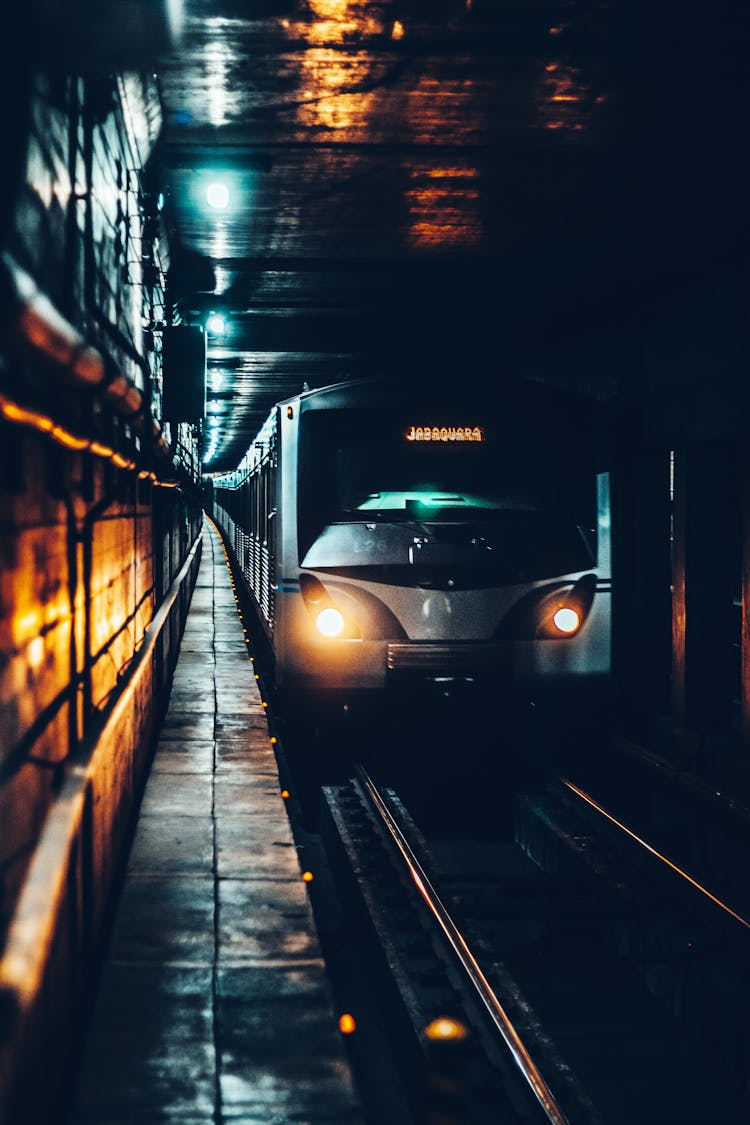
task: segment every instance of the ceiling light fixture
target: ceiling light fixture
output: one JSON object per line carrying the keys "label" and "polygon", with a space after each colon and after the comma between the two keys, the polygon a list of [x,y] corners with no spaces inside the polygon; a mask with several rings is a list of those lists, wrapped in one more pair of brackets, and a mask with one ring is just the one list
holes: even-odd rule
{"label": "ceiling light fixture", "polygon": [[206,326],[209,333],[215,336],[221,336],[224,334],[226,327],[226,323],[224,318],[221,314],[213,313],[208,318]]}
{"label": "ceiling light fixture", "polygon": [[209,206],[216,209],[224,209],[228,206],[230,197],[229,189],[224,182],[216,181],[209,184],[206,190],[206,199]]}

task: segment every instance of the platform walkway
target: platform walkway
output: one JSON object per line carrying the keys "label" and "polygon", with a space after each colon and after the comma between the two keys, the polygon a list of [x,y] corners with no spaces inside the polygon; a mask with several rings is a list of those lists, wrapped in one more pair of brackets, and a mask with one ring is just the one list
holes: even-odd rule
{"label": "platform walkway", "polygon": [[330,1000],[324,966],[279,783],[265,715],[238,617],[222,544],[213,526],[205,521],[203,555],[163,729],[145,794],[100,988],[72,1120],[75,1125],[123,1125],[178,1121],[183,1125],[284,1125],[291,1123],[354,1125],[363,1121]]}

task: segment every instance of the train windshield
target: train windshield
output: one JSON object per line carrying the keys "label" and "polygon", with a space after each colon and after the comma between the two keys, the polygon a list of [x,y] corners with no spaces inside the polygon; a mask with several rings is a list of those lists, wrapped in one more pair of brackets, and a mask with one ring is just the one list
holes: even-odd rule
{"label": "train windshield", "polygon": [[[524,438],[509,425],[485,425],[475,418],[448,419],[446,425],[416,427],[405,417],[387,411],[309,411],[301,417],[299,453],[299,494],[298,527],[301,564],[314,567],[387,566],[412,564],[415,557],[454,567],[471,559],[489,561],[492,549],[500,548],[491,561],[495,569],[505,557],[503,582],[517,572],[531,577],[589,569],[595,558],[596,499],[594,474],[575,466],[569,454],[564,461],[550,459],[549,449]],[[484,543],[486,554],[477,554],[476,542]]]}

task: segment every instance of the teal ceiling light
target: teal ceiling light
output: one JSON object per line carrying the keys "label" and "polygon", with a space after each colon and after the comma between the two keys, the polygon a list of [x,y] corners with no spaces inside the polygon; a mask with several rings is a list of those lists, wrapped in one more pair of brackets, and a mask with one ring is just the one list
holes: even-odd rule
{"label": "teal ceiling light", "polygon": [[206,187],[206,201],[211,208],[222,210],[228,207],[230,200],[230,194],[228,186],[222,181],[213,181]]}

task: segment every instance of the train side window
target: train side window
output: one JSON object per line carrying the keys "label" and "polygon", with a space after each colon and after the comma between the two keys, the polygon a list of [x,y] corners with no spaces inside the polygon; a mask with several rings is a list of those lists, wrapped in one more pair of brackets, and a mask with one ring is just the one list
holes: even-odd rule
{"label": "train side window", "polygon": [[246,512],[247,516],[246,525],[248,533],[252,538],[253,532],[253,507],[254,477],[250,475],[247,481],[247,485]]}
{"label": "train side window", "polygon": [[264,545],[268,543],[269,487],[269,480],[268,461],[266,461],[263,466],[261,473],[261,513],[262,541]]}

